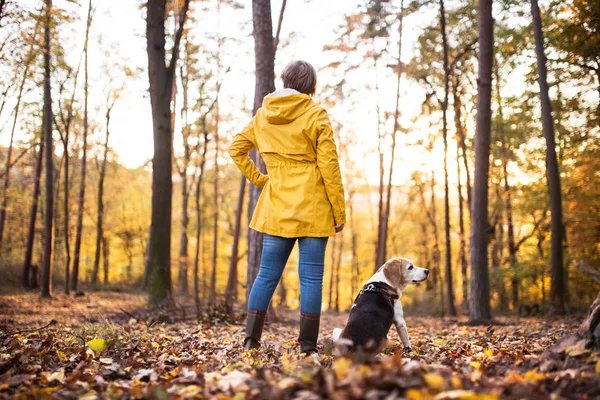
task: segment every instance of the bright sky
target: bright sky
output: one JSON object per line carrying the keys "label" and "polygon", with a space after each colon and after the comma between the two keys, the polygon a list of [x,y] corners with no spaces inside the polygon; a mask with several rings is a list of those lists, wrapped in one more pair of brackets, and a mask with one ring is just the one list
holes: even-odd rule
{"label": "bright sky", "polygon": [[[123,164],[132,168],[145,164],[153,155],[152,124],[148,91],[144,12],[138,0],[94,0],[97,8],[92,27],[90,47],[90,78],[93,84],[90,95],[92,109],[96,119],[96,137],[99,142],[104,130],[104,112],[106,100],[106,70],[119,77],[118,60],[123,60],[130,68],[141,70],[137,80],[129,80],[112,113],[110,144]],[[228,137],[241,130],[248,120],[254,94],[254,43],[251,34],[251,0],[242,0],[243,9],[232,10],[224,5],[220,22],[215,10],[195,13],[196,22],[188,26],[199,43],[204,34],[214,35],[218,32],[227,39],[223,51],[223,65],[232,67],[223,82],[220,106],[222,114],[232,114],[233,121],[225,124],[221,133]],[[286,8],[276,60],[276,87],[281,87],[280,72],[291,59],[302,59],[311,62],[319,71],[332,57],[323,52],[323,46],[333,42],[337,26],[343,21],[343,17],[355,9],[358,0],[299,1],[289,0]],[[412,127],[410,134],[399,136],[395,182],[399,184],[406,181],[412,171],[425,164],[429,171],[434,165],[441,175],[442,148],[439,142],[432,153],[406,146],[406,142],[414,142],[416,137],[422,137],[428,129],[428,120],[409,121],[419,113],[424,91],[413,82],[404,81],[401,100],[402,119],[403,125]],[[353,108],[330,110],[332,119],[342,123],[342,131],[356,134],[358,143],[353,147],[349,156],[359,160],[365,159],[364,166],[369,182],[378,182],[378,160],[375,154],[377,143],[375,107],[377,99],[373,91],[365,90]],[[412,50],[422,27],[429,23],[434,16],[419,12],[405,19],[403,54],[403,61],[408,62],[412,56]],[[382,110],[394,112],[396,78],[388,71],[380,73],[378,77],[381,90],[379,100]],[[74,31],[63,35],[77,38],[67,56],[70,63],[76,66],[83,45],[85,16],[87,12],[87,3],[77,10],[83,18],[72,26]],[[365,87],[374,84],[375,77],[371,61],[367,59],[358,79],[363,79]],[[272,11],[275,29],[281,5],[281,0],[272,0]],[[177,122],[175,136],[175,148],[180,142]],[[455,152],[451,142],[449,153],[452,158]],[[65,1],[56,0],[56,6],[64,6]],[[2,135],[1,142],[7,142],[7,135]],[[394,43],[393,54],[398,53]]]}

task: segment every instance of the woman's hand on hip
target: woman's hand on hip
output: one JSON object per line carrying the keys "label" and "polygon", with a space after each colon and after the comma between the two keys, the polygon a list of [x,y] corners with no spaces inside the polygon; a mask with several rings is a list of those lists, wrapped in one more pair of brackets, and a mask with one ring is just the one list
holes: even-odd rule
{"label": "woman's hand on hip", "polygon": [[344,224],[337,224],[336,226],[335,224],[335,229],[336,233],[337,233],[341,232],[344,228]]}

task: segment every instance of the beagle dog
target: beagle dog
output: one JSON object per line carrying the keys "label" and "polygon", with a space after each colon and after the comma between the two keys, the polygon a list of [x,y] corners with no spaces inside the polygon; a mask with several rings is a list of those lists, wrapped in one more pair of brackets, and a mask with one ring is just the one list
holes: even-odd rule
{"label": "beagle dog", "polygon": [[405,350],[411,351],[411,346],[400,300],[403,289],[409,284],[422,282],[426,280],[429,274],[429,270],[415,266],[412,261],[405,258],[392,258],[379,268],[360,291],[351,308],[347,324],[343,329],[337,328],[333,331],[332,338],[338,355],[356,351],[373,354],[377,354],[387,341],[387,334],[393,322],[396,328]]}

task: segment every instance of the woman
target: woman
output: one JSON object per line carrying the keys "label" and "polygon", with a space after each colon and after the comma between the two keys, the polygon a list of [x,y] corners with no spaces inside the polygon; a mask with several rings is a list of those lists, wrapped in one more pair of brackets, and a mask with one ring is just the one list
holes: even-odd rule
{"label": "woman", "polygon": [[[266,96],[251,123],[240,133],[234,137],[229,149],[229,154],[242,172],[253,184],[263,189],[250,224],[251,228],[265,234],[260,269],[251,291],[248,302],[248,314],[244,347],[248,349],[260,347],[260,341],[267,309],[295,242],[299,243],[300,308],[301,312],[299,341],[302,354],[316,351],[320,318],[325,252],[328,238],[343,230],[345,222],[345,210],[344,193],[332,128],[326,111],[314,103],[311,97],[316,90],[316,70],[309,64],[302,61],[295,61],[286,66],[282,74],[284,88]],[[266,164],[268,175],[262,174],[248,156],[253,147],[257,148]]]}

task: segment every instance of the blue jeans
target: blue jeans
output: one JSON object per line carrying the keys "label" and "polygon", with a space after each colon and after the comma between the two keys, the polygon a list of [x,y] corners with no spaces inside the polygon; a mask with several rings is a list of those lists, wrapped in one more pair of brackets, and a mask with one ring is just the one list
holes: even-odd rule
{"label": "blue jeans", "polygon": [[300,309],[303,314],[320,314],[321,310],[325,252],[328,238],[324,237],[316,238],[312,237],[292,238],[286,238],[265,234],[260,268],[258,275],[252,287],[248,302],[248,309],[260,312],[266,312],[274,292],[296,241],[298,240],[300,253],[299,258],[300,300]]}

